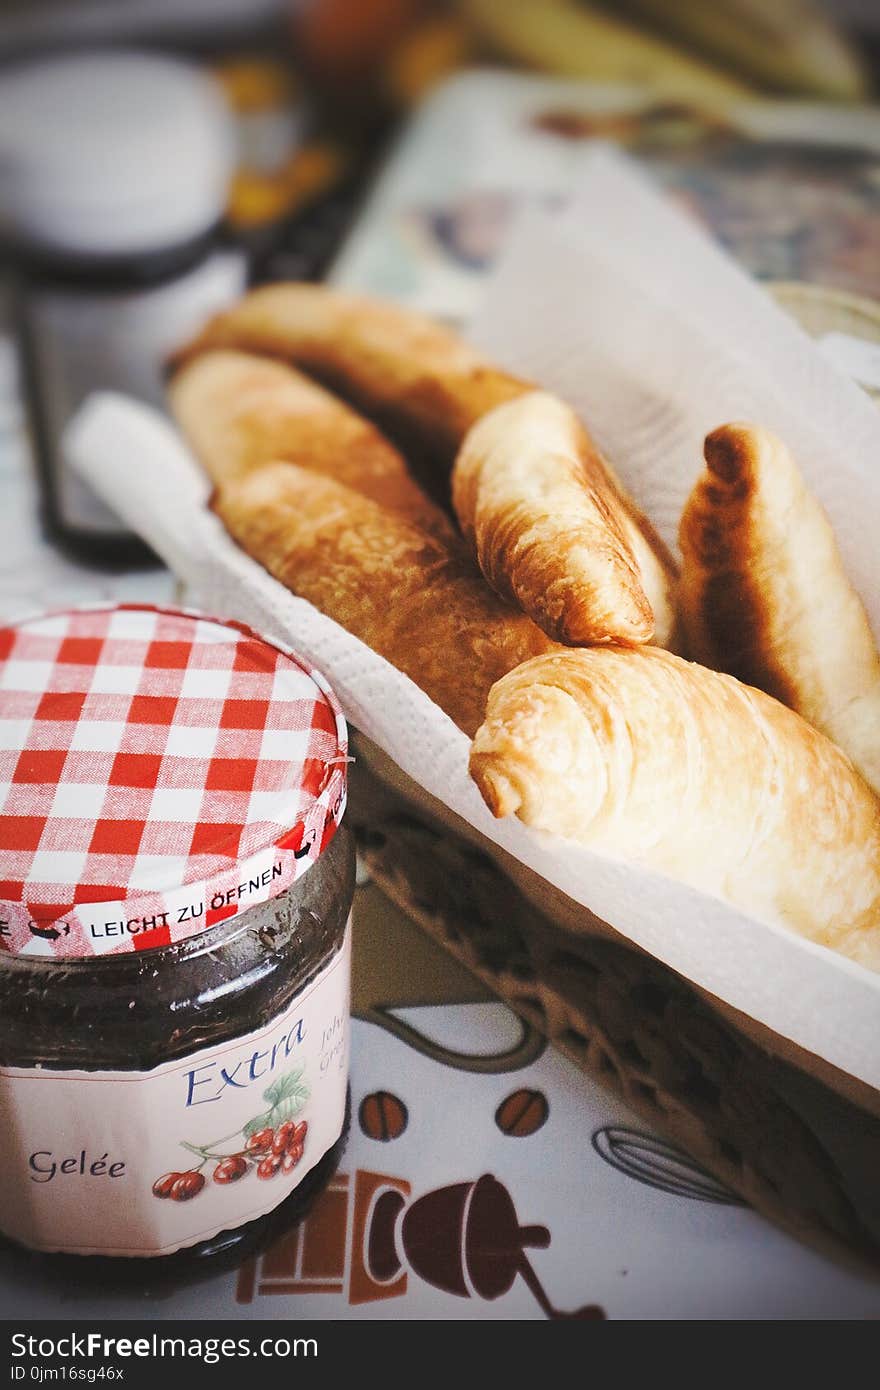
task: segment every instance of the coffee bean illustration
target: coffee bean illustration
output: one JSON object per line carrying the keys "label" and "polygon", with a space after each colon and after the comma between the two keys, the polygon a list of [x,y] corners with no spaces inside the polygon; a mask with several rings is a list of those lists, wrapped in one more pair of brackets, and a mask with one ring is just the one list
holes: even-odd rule
{"label": "coffee bean illustration", "polygon": [[512,1137],[526,1137],[532,1135],[546,1123],[549,1113],[548,1101],[542,1092],[526,1088],[522,1088],[513,1092],[501,1102],[495,1113],[495,1121],[498,1127],[503,1133]]}
{"label": "coffee bean illustration", "polygon": [[396,1095],[384,1090],[379,1090],[364,1097],[359,1108],[358,1116],[361,1129],[367,1137],[385,1143],[401,1136],[406,1129],[408,1121],[408,1111],[406,1105]]}

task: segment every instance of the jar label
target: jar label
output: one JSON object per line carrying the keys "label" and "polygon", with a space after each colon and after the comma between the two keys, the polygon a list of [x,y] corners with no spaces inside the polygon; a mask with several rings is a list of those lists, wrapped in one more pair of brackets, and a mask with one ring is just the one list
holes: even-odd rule
{"label": "jar label", "polygon": [[274,1021],[250,1034],[203,1049],[148,1072],[66,1071],[43,1068],[0,1067],[0,1158],[4,1179],[0,1187],[0,1232],[41,1251],[144,1257],[169,1254],[267,1214],[289,1195],[338,1139],[344,1123],[349,1061],[350,925],[341,951]]}

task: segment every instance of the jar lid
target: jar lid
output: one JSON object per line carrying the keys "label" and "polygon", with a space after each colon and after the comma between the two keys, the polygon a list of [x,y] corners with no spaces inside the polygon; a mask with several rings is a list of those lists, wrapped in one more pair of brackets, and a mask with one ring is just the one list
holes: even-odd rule
{"label": "jar lid", "polygon": [[0,84],[0,223],[10,236],[43,252],[87,258],[138,256],[167,251],[201,237],[223,217],[236,158],[233,118],[217,83],[196,66],[182,60],[134,50],[75,54],[25,62],[6,71]]}
{"label": "jar lid", "polygon": [[0,949],[27,956],[79,957],[153,948],[175,943],[282,893],[309,868],[332,838],[345,809],[348,755],[346,721],[324,678],[289,651],[236,622],[216,620],[196,612],[134,604],[96,606],[49,614],[0,629]]}

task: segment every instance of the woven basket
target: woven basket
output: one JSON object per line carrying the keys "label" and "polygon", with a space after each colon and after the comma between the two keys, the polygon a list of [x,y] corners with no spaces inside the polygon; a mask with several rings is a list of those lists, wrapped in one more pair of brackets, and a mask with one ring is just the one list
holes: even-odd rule
{"label": "woven basket", "polygon": [[372,878],[418,925],[581,1068],[618,1093],[653,1129],[662,1131],[747,1203],[800,1239],[880,1273],[880,1199],[875,1175],[880,1145],[880,1114],[870,1114],[752,1039],[722,1007],[596,920],[596,935],[568,932],[542,914],[485,852],[425,809],[425,798],[407,794],[402,774],[391,785],[386,764],[355,734],[350,811],[361,857]]}
{"label": "woven basket", "polygon": [[[357,766],[353,769],[351,811],[361,855],[375,881],[418,924],[580,1067],[614,1090],[655,1129],[660,1130],[754,1208],[799,1238],[880,1274],[880,1190],[876,1178],[880,1141],[880,1097],[698,990],[596,920],[594,935],[566,930],[536,908],[537,899],[552,913],[547,894],[525,893],[474,840],[474,834],[427,798],[373,747],[355,736]],[[772,285],[774,296],[814,335],[838,330],[880,342],[880,304],[806,285]]]}

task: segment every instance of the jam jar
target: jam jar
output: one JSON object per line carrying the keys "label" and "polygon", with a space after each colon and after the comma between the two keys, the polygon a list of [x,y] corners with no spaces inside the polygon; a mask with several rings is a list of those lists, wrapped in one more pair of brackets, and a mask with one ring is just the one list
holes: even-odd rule
{"label": "jam jar", "polygon": [[188,611],[125,604],[53,613],[0,630],[0,1043],[0,1163],[0,1234],[9,1242],[89,1270],[208,1268],[248,1255],[300,1218],[339,1160],[348,1123],[350,909],[354,887],[354,850],[344,815],[348,758],[345,720],[325,680],[292,652],[240,625]]}

